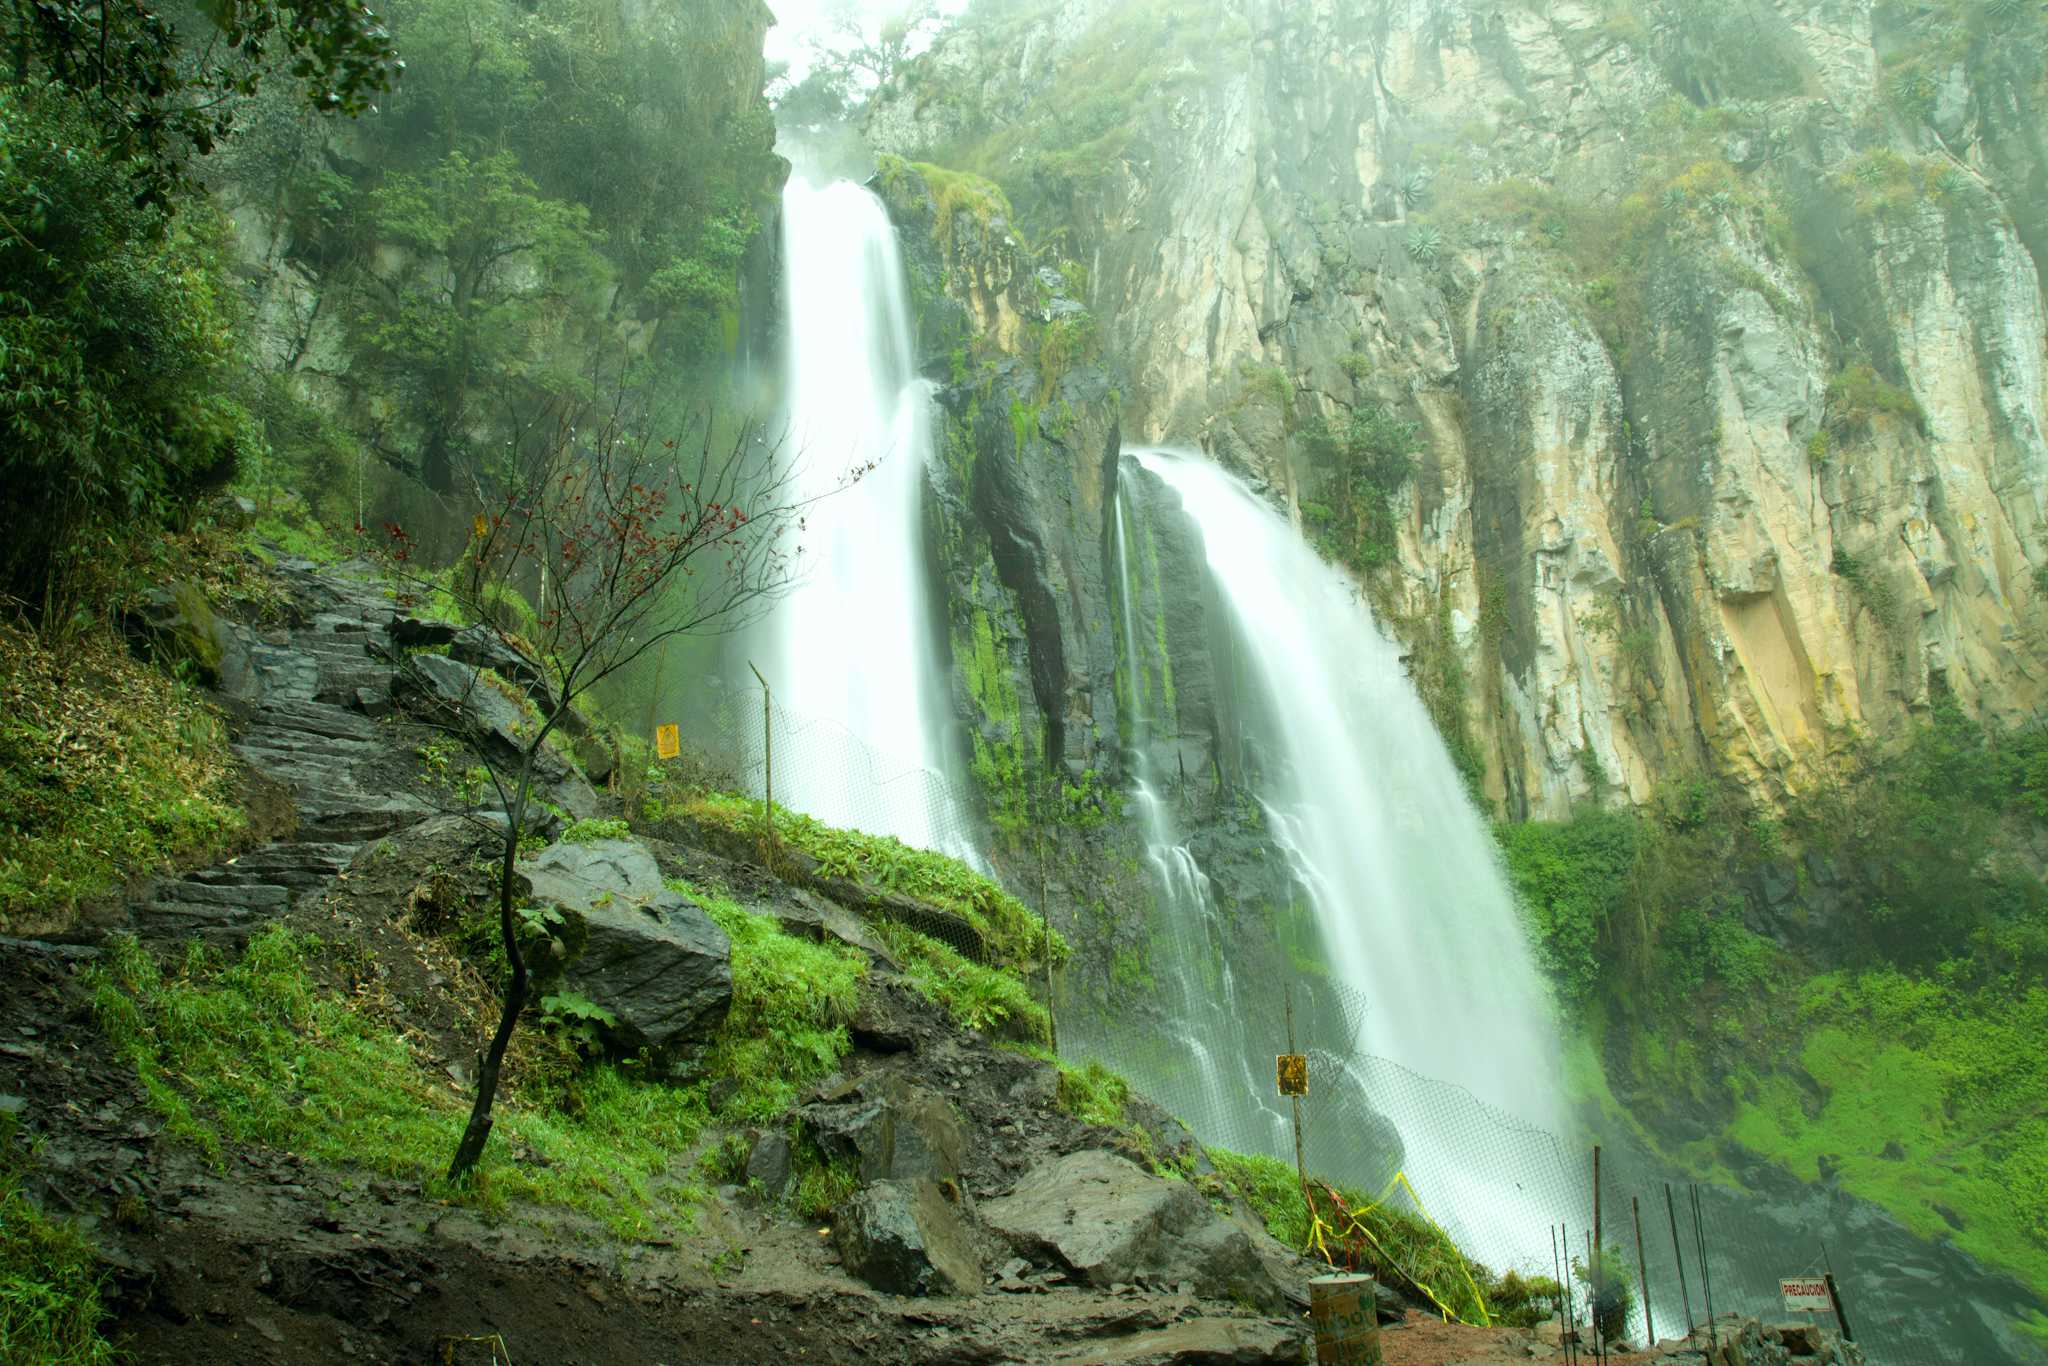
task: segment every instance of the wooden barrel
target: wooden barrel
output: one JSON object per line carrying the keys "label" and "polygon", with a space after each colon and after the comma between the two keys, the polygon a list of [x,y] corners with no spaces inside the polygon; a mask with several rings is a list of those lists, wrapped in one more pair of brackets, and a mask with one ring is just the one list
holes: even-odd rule
{"label": "wooden barrel", "polygon": [[1310,1312],[1315,1334],[1317,1366],[1383,1366],[1374,1279],[1363,1275],[1329,1275],[1310,1280]]}

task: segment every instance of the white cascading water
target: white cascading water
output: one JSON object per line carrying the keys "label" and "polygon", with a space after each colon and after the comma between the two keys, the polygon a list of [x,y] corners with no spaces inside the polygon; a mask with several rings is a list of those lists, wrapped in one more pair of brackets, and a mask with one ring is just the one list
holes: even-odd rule
{"label": "white cascading water", "polygon": [[[824,822],[897,837],[911,846],[960,852],[968,828],[937,776],[946,772],[935,723],[937,684],[922,547],[921,493],[931,446],[932,387],[916,373],[903,268],[893,226],[877,197],[848,180],[817,184],[793,177],[784,193],[784,281],[788,326],[786,457],[793,459],[799,494],[819,500],[808,515],[796,589],[774,611],[764,670],[790,720],[791,735],[778,735],[773,780],[777,799]],[[866,471],[850,489],[841,487],[854,469]]]}
{"label": "white cascading water", "polygon": [[[1294,528],[1232,476],[1199,456],[1144,450],[1131,456],[1174,491],[1201,533],[1209,569],[1256,688],[1269,707],[1275,763],[1255,780],[1269,824],[1313,902],[1333,976],[1366,995],[1363,1050],[1438,1083],[1449,1083],[1543,1131],[1564,1132],[1555,1095],[1561,1072],[1554,1025],[1496,849],[1403,665],[1397,647],[1377,628],[1354,585],[1315,555]],[[1438,1112],[1378,1076],[1365,1091],[1402,1132],[1407,1173],[1420,1191],[1449,1208],[1492,1211],[1491,1227],[1467,1227],[1468,1251],[1509,1263],[1528,1250],[1528,1235],[1563,1212],[1522,1209],[1502,1154],[1473,1148],[1486,1134],[1448,1131]]]}
{"label": "white cascading water", "polygon": [[1132,793],[1147,841],[1147,855],[1163,905],[1176,930],[1156,941],[1154,968],[1169,996],[1161,1001],[1162,1013],[1173,1021],[1175,1066],[1171,1076],[1099,1039],[1088,1040],[1088,1051],[1111,1054],[1141,1091],[1169,1100],[1183,1115],[1200,1115],[1205,1141],[1239,1150],[1266,1151],[1285,1135],[1286,1120],[1276,1105],[1266,1103],[1250,1064],[1264,1042],[1247,1039],[1234,977],[1215,920],[1218,912],[1212,882],[1182,838],[1177,821],[1150,768],[1147,717],[1133,606],[1139,596],[1131,571],[1125,501],[1120,489],[1114,505],[1114,529],[1127,687],[1125,724],[1134,767]]}

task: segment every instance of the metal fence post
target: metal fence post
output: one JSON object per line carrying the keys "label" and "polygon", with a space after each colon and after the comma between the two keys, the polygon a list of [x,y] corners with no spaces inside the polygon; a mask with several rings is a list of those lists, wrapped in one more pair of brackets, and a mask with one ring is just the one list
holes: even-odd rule
{"label": "metal fence post", "polygon": [[774,807],[772,773],[772,691],[768,682],[759,669],[749,660],[749,667],[763,688],[764,786],[764,807],[765,837],[771,846],[777,842],[773,819]]}

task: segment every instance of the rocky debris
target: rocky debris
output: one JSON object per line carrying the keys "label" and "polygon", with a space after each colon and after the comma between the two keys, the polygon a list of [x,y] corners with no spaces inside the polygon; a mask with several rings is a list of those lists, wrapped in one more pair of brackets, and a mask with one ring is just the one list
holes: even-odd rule
{"label": "rocky debris", "polygon": [[1055,1262],[1091,1285],[1105,1286],[1119,1283],[1190,1284],[1204,1297],[1232,1299],[1271,1311],[1283,1307],[1291,1298],[1253,1243],[1255,1235],[1239,1222],[1212,1209],[1190,1184],[1152,1176],[1120,1156],[1088,1149],[1032,1169],[1007,1196],[981,1206],[981,1220],[1012,1243],[1025,1256]]}
{"label": "rocky debris", "polygon": [[457,623],[433,618],[424,618],[408,613],[400,613],[393,618],[388,629],[393,644],[405,650],[429,650],[447,648],[463,628]]}
{"label": "rocky debris", "polygon": [[983,1274],[968,1229],[937,1183],[926,1177],[904,1181],[876,1181],[857,1193],[838,1213],[834,1236],[847,1270],[878,1290],[902,1295],[975,1294],[982,1288]]}
{"label": "rocky debris", "polygon": [[870,1083],[843,1083],[826,1092],[822,1100],[803,1106],[798,1113],[810,1137],[827,1156],[853,1163],[864,1181],[927,1179],[951,1182],[961,1175],[969,1138],[959,1116],[945,1098],[932,1091],[892,1076]]}
{"label": "rocky debris", "polygon": [[743,1171],[744,1181],[766,1200],[779,1200],[788,1188],[793,1176],[793,1152],[787,1135],[779,1131],[769,1130],[756,1136]]}
{"label": "rocky debris", "polygon": [[773,916],[785,932],[815,942],[835,941],[858,949],[876,959],[894,966],[896,962],[885,945],[857,916],[842,906],[800,887],[786,887],[774,900],[753,909]]}
{"label": "rocky debris", "polygon": [[1689,1338],[1661,1340],[1643,1359],[1667,1366],[1863,1366],[1865,1356],[1856,1344],[1844,1342],[1818,1324],[1806,1322],[1763,1323],[1757,1319],[1731,1313],[1716,1318],[1711,1335],[1705,1324],[1696,1327]]}
{"label": "rocky debris", "polygon": [[1152,1160],[1176,1167],[1196,1176],[1212,1175],[1216,1170],[1206,1151],[1185,1124],[1162,1107],[1141,1096],[1128,1096],[1123,1106],[1125,1120],[1144,1134],[1150,1146]]}
{"label": "rocky debris", "polygon": [[903,988],[898,981],[877,980],[872,976],[862,993],[854,1015],[847,1023],[849,1035],[855,1046],[877,1054],[893,1054],[913,1052],[927,1040],[928,1027],[896,997]]}
{"label": "rocky debris", "polygon": [[[409,657],[398,681],[400,697],[431,722],[460,728],[504,770],[517,764],[540,722],[477,668],[447,656],[420,653]],[[601,808],[595,792],[569,762],[544,744],[535,757],[535,774],[541,795],[579,820],[595,817]]]}
{"label": "rocky debris", "polygon": [[652,1049],[671,1053],[706,1041],[727,1013],[732,997],[731,946],[726,935],[695,902],[665,886],[652,854],[638,840],[616,839],[577,844],[558,843],[519,867],[533,906],[558,908],[571,921],[567,938],[575,951],[562,970],[562,984],[611,1014],[604,1030],[610,1042],[624,1050]]}
{"label": "rocky debris", "polygon": [[1045,1358],[1050,1363],[1072,1363],[1076,1366],[1224,1366],[1295,1366],[1303,1360],[1303,1335],[1300,1328],[1268,1321],[1215,1317],[1200,1317]]}
{"label": "rocky debris", "polygon": [[[488,670],[520,689],[544,715],[554,707],[554,691],[540,666],[506,641],[490,627],[479,624],[459,630],[449,641],[447,658],[478,670]],[[571,711],[561,723],[573,736],[584,729],[581,719]]]}

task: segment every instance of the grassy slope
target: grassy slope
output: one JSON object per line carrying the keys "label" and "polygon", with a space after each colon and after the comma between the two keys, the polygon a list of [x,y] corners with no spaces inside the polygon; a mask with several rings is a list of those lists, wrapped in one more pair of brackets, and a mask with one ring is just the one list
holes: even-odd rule
{"label": "grassy slope", "polygon": [[[1700,1175],[1733,1182],[1733,1168],[1761,1158],[1810,1181],[1829,1173],[1844,1189],[1883,1206],[1921,1236],[1943,1238],[2036,1286],[2048,1286],[2048,1077],[2037,1040],[2048,1035],[2048,988],[2043,979],[2048,894],[2022,852],[2042,828],[2048,769],[2043,731],[1988,731],[1943,708],[1896,753],[1871,757],[1866,780],[1820,791],[1772,823],[1701,790],[1671,791],[1641,818],[1602,813],[1561,825],[1511,827],[1502,841],[1543,961],[1580,1032],[1571,1079],[1575,1094],[1636,1126],[1669,1133],[1673,1119],[1716,1126],[1709,1138],[1661,1146]],[[1744,923],[1757,915],[1742,891],[1762,868],[1806,870],[1792,851],[1810,851],[1857,880],[1840,887],[1826,932],[1790,949],[1759,936]]]}
{"label": "grassy slope", "polygon": [[0,931],[33,923],[61,923],[78,901],[116,888],[124,878],[166,863],[204,858],[231,841],[245,823],[233,797],[232,760],[220,715],[192,688],[138,662],[108,634],[96,632],[54,645],[11,624],[0,622]]}

